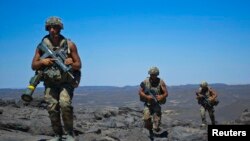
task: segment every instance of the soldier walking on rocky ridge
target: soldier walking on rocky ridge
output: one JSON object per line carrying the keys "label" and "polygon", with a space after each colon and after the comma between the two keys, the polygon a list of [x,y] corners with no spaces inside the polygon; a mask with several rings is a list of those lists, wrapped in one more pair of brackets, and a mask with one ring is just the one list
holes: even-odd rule
{"label": "soldier walking on rocky ridge", "polygon": [[159,69],[156,67],[151,67],[148,72],[148,73],[150,76],[151,77],[147,77],[144,81],[142,81],[140,85],[139,92],[140,100],[145,103],[144,104],[143,117],[144,123],[144,127],[149,130],[149,132],[152,139],[153,131],[159,132],[161,130],[160,128],[162,111],[161,113],[161,104],[165,104],[168,93],[167,88],[165,83],[162,79],[158,77],[159,73]]}
{"label": "soldier walking on rocky ridge", "polygon": [[[81,65],[81,61],[77,49],[76,45],[71,41],[60,34],[60,32],[63,28],[63,23],[59,17],[49,17],[45,23],[45,30],[50,33],[44,37],[41,42],[38,46],[35,53],[32,63],[32,69],[36,71],[42,71],[42,81],[44,81],[45,91],[45,100],[48,104],[48,108],[49,117],[51,121],[52,127],[55,133],[55,138],[51,139],[51,141],[62,141],[63,129],[67,135],[66,141],[75,141],[74,137],[73,126],[73,110],[72,101],[74,89],[79,85],[80,78],[81,72],[80,73]],[[63,127],[61,121],[61,117],[63,122]],[[53,53],[57,53],[56,55]]]}
{"label": "soldier walking on rocky ridge", "polygon": [[216,123],[215,117],[214,114],[214,106],[215,106],[220,102],[216,99],[217,97],[217,93],[210,87],[208,87],[208,83],[206,81],[202,81],[198,90],[196,93],[196,99],[198,100],[198,104],[202,105],[201,106],[200,109],[200,113],[202,121],[201,127],[202,125],[202,127],[207,125],[206,116],[206,111],[208,111],[211,121],[212,125],[215,125]]}

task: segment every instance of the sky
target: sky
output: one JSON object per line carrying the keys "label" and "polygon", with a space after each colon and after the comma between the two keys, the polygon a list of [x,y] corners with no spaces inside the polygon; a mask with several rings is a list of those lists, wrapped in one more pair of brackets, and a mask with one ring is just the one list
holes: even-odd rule
{"label": "sky", "polygon": [[45,35],[48,34],[44,27],[46,19],[51,16],[57,16],[61,18],[64,25],[64,29],[61,33],[75,43],[82,61],[82,77],[80,86],[120,86],[118,87],[139,85],[148,75],[148,71],[150,67],[155,66],[160,69],[160,73],[159,77],[163,79],[168,86],[192,84],[197,84],[204,80],[210,83],[241,84],[250,84],[250,1],[246,0],[135,0],[74,0],[70,1],[66,0],[25,0],[21,1],[11,0],[0,0],[0,16],[1,20],[0,25],[1,30],[0,35],[0,65],[0,88],[24,88],[28,86],[30,78],[35,74],[31,67],[31,63],[37,46]]}

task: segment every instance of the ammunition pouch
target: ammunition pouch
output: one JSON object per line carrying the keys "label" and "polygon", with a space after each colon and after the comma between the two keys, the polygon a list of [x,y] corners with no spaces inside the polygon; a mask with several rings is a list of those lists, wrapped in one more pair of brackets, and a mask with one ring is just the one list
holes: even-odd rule
{"label": "ammunition pouch", "polygon": [[62,80],[62,75],[59,69],[52,67],[50,68],[45,71],[44,72],[44,80],[55,81],[57,82]]}
{"label": "ammunition pouch", "polygon": [[81,77],[81,71],[79,70],[73,70],[72,73],[74,77],[74,79],[73,79],[70,77],[68,78],[71,85],[75,88],[79,86]]}
{"label": "ammunition pouch", "polygon": [[[160,101],[157,102],[160,104],[165,104],[167,100],[166,101],[166,97]],[[139,96],[141,102],[147,102],[147,99],[141,96]],[[147,92],[146,94],[148,95]]]}

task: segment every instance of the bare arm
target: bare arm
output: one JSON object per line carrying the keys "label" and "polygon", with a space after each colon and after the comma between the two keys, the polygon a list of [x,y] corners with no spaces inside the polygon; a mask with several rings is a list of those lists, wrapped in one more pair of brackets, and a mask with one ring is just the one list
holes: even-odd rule
{"label": "bare arm", "polygon": [[153,97],[149,95],[146,95],[144,92],[143,84],[144,85],[142,82],[141,85],[139,89],[139,94],[138,92],[139,96],[140,96],[147,100],[149,103],[152,99],[153,101]]}
{"label": "bare arm", "polygon": [[197,97],[196,98],[196,99],[200,99],[204,97],[201,93],[202,89],[203,88],[199,88],[198,91],[195,92]]}
{"label": "bare arm", "polygon": [[36,48],[35,54],[32,61],[32,66],[31,66],[33,70],[39,70],[42,66],[42,62],[40,60],[41,54],[39,50],[37,49]]}
{"label": "bare arm", "polygon": [[163,91],[162,97],[163,96],[164,98],[168,97],[168,93],[166,84],[165,83],[164,81],[161,86]]}
{"label": "bare arm", "polygon": [[168,98],[168,94],[167,87],[164,81],[162,81],[161,85],[162,93],[163,91],[162,95],[158,95],[157,98],[158,101],[160,101],[166,98],[167,96]]}
{"label": "bare arm", "polygon": [[215,100],[217,97],[217,93],[211,88],[209,88],[210,93],[211,95],[211,99]]}
{"label": "bare arm", "polygon": [[69,41],[68,44],[69,44],[70,52],[69,59],[68,57],[65,61],[65,64],[70,65],[71,65],[74,70],[80,70],[81,68],[81,60],[79,55],[77,49],[76,45],[72,42]]}
{"label": "bare arm", "polygon": [[41,55],[41,52],[37,49],[36,48],[35,54],[32,61],[32,66],[31,66],[33,70],[38,70],[42,68],[44,66],[49,66],[53,64],[54,62],[55,61],[51,58],[40,59]]}

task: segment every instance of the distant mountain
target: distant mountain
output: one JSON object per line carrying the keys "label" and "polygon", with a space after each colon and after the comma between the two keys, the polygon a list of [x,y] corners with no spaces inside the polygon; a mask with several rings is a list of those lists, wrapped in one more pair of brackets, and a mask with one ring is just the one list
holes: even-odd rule
{"label": "distant mountain", "polygon": [[[107,86],[80,86],[75,91],[73,102],[74,106],[93,106],[97,105],[110,106],[137,105],[141,107],[143,106],[143,103],[139,101],[138,90],[140,86],[127,86],[123,87]],[[218,83],[209,85],[218,93],[218,99],[220,100],[220,104],[216,107],[215,107],[217,119],[220,121],[229,120],[235,119],[244,109],[250,109],[250,84],[244,85],[232,85],[222,84]],[[187,84],[189,85],[168,86],[169,95],[166,104],[162,106],[165,109],[173,109],[182,114],[177,114],[176,117],[181,119],[185,118],[197,120],[200,120],[199,111],[199,106],[195,98],[195,92],[199,86],[198,84]],[[0,89],[0,98],[9,99],[20,99],[21,94],[23,93],[25,89]],[[33,96],[35,97],[39,97],[43,96],[43,88],[37,88]]]}

